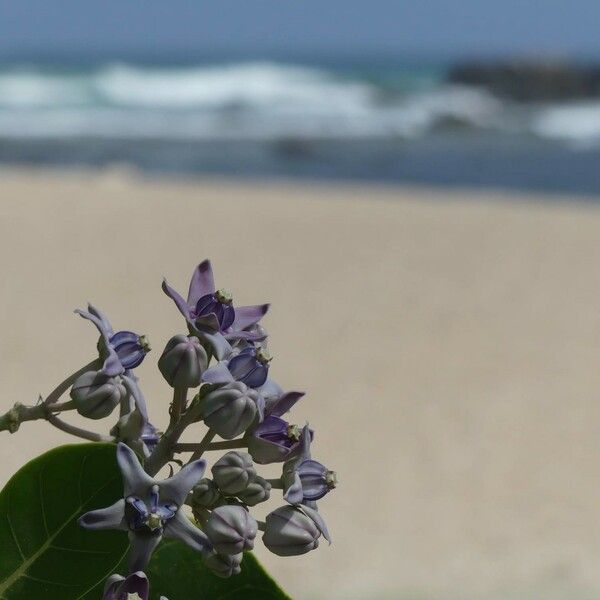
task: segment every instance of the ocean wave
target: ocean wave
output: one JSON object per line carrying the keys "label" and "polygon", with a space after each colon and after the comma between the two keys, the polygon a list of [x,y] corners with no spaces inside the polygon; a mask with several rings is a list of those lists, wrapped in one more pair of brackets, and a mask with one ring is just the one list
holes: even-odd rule
{"label": "ocean wave", "polygon": [[523,106],[496,98],[480,88],[452,85],[429,79],[427,85],[413,86],[405,84],[408,79],[395,78],[396,86],[369,74],[358,75],[339,70],[265,62],[171,68],[155,68],[115,64],[80,70],[28,68],[6,68],[0,71],[0,138],[52,138],[95,137],[121,139],[209,140],[346,139],[412,139],[449,129],[475,130],[528,135],[574,143],[600,143],[600,103]]}

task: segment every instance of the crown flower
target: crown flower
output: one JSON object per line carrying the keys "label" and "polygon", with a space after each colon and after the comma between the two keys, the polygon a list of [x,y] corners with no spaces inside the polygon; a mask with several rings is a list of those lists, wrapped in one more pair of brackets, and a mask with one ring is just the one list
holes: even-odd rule
{"label": "crown flower", "polygon": [[[281,386],[271,375],[274,363],[267,347],[268,333],[261,322],[270,305],[238,306],[228,290],[216,287],[210,261],[204,260],[194,269],[186,300],[164,280],[161,288],[171,298],[186,321],[187,332],[171,332],[156,365],[168,386],[170,399],[163,399],[169,422],[162,432],[151,423],[137,370],[151,350],[146,337],[128,330],[115,331],[106,316],[93,305],[75,312],[94,325],[100,335],[91,361],[74,372],[35,405],[16,404],[0,418],[0,429],[15,433],[25,421],[40,419],[69,434],[91,441],[113,444],[122,481],[122,493],[78,517],[79,524],[91,534],[98,530],[118,530],[128,537],[129,549],[126,572],[112,574],[105,583],[102,600],[150,600],[150,582],[145,572],[154,553],[164,539],[174,539],[189,546],[197,556],[198,565],[221,578],[235,577],[244,568],[243,555],[262,542],[269,551],[288,558],[315,550],[323,540],[332,541],[319,506],[339,483],[336,473],[311,456],[316,434],[308,425],[298,426],[290,414],[306,393]],[[105,434],[77,427],[62,418],[71,410],[95,424],[112,418]],[[260,467],[279,462],[269,469],[280,477],[268,478]],[[159,479],[159,475],[170,468],[170,476]]]}

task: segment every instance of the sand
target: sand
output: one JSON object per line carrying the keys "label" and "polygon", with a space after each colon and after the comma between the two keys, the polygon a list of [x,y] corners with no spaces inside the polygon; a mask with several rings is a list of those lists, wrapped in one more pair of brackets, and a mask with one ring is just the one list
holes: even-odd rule
{"label": "sand", "polygon": [[[600,588],[600,206],[489,192],[468,193],[344,185],[154,180],[120,172],[67,174],[8,170],[0,172],[0,332],[1,404],[7,408],[15,401],[30,403],[93,356],[96,332],[71,312],[90,300],[106,311],[116,326],[148,333],[155,350],[139,370],[155,424],[165,426],[170,393],[155,367],[163,345],[172,334],[184,331],[180,316],[159,288],[164,274],[176,288],[185,289],[193,266],[204,257],[212,257],[219,284],[232,290],[239,303],[273,302],[266,324],[271,334],[272,376],[287,388],[307,390],[307,396],[293,414],[299,424],[308,419],[317,432],[314,456],[339,472],[340,488],[320,502],[335,542],[296,560],[279,558],[258,547],[258,556],[295,599],[420,599],[597,598]],[[31,457],[69,438],[41,423],[25,424],[17,435],[0,434],[0,484]],[[185,439],[203,434],[200,426]]]}

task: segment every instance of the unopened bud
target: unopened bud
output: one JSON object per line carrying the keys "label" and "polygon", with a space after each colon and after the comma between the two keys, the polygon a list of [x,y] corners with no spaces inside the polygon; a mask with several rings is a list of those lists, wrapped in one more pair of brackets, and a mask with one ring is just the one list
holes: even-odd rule
{"label": "unopened bud", "polygon": [[215,482],[222,492],[228,495],[236,495],[246,489],[249,483],[254,480],[256,474],[251,457],[247,452],[232,451],[227,453],[216,462],[212,468],[212,472]]}
{"label": "unopened bud", "polygon": [[73,384],[70,394],[75,403],[77,410],[82,416],[93,419],[100,419],[110,415],[119,402],[126,397],[127,391],[121,380],[117,378],[109,377],[100,371],[88,371],[80,376]]}
{"label": "unopened bud", "polygon": [[259,402],[263,401],[258,393],[241,382],[234,382],[211,392],[204,398],[202,415],[206,425],[215,431],[218,435],[227,440],[237,437],[250,427],[259,413]]}
{"label": "unopened bud", "polygon": [[207,353],[197,337],[190,337],[183,335],[176,335],[169,340],[158,362],[159,370],[167,382],[173,387],[180,387],[193,388],[200,385],[202,373],[206,370],[208,363]]}
{"label": "unopened bud", "polygon": [[253,481],[249,483],[245,490],[237,494],[237,497],[248,506],[254,506],[269,499],[272,485],[260,476],[256,476]]}
{"label": "unopened bud", "polygon": [[241,571],[241,562],[243,558],[243,553],[228,555],[215,552],[203,554],[203,562],[216,576],[223,578],[227,578],[233,575],[238,575]]}
{"label": "unopened bud", "polygon": [[222,503],[223,498],[216,484],[210,479],[203,477],[193,489],[192,501],[193,505],[202,507],[203,508],[213,508]]}
{"label": "unopened bud", "polygon": [[272,552],[280,556],[294,556],[304,554],[318,547],[321,532],[313,520],[299,508],[292,506],[282,506],[267,515],[265,523],[265,531],[262,539],[266,547]]}
{"label": "unopened bud", "polygon": [[216,551],[223,554],[234,555],[244,551],[253,549],[258,527],[257,523],[245,508],[235,505],[226,505],[214,509],[207,521],[204,529]]}

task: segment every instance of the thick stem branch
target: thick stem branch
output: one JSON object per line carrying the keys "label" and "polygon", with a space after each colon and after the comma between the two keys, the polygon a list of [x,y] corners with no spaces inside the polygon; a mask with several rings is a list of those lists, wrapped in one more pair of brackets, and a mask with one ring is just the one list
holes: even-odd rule
{"label": "thick stem branch", "polygon": [[216,432],[210,429],[209,430],[201,441],[197,448],[194,452],[189,462],[195,461],[201,457],[210,444],[212,440],[216,434]]}
{"label": "thick stem branch", "polygon": [[56,403],[60,398],[71,386],[78,377],[87,371],[98,368],[100,365],[100,359],[97,358],[92,361],[75,372],[62,382],[48,395],[44,401],[44,404],[49,405]]}
{"label": "thick stem branch", "polygon": [[93,442],[113,442],[115,438],[94,432],[93,432],[71,425],[63,421],[59,418],[51,414],[49,414],[47,418],[48,421],[57,428],[67,433]]}
{"label": "thick stem branch", "polygon": [[174,448],[175,452],[194,452],[200,449],[204,451],[222,450],[231,449],[246,448],[247,444],[243,438],[239,439],[213,442],[202,448],[200,443],[177,443]]}
{"label": "thick stem branch", "polygon": [[275,479],[266,479],[267,482],[270,483],[272,488],[275,489],[283,489],[283,484],[281,478],[277,478]]}

